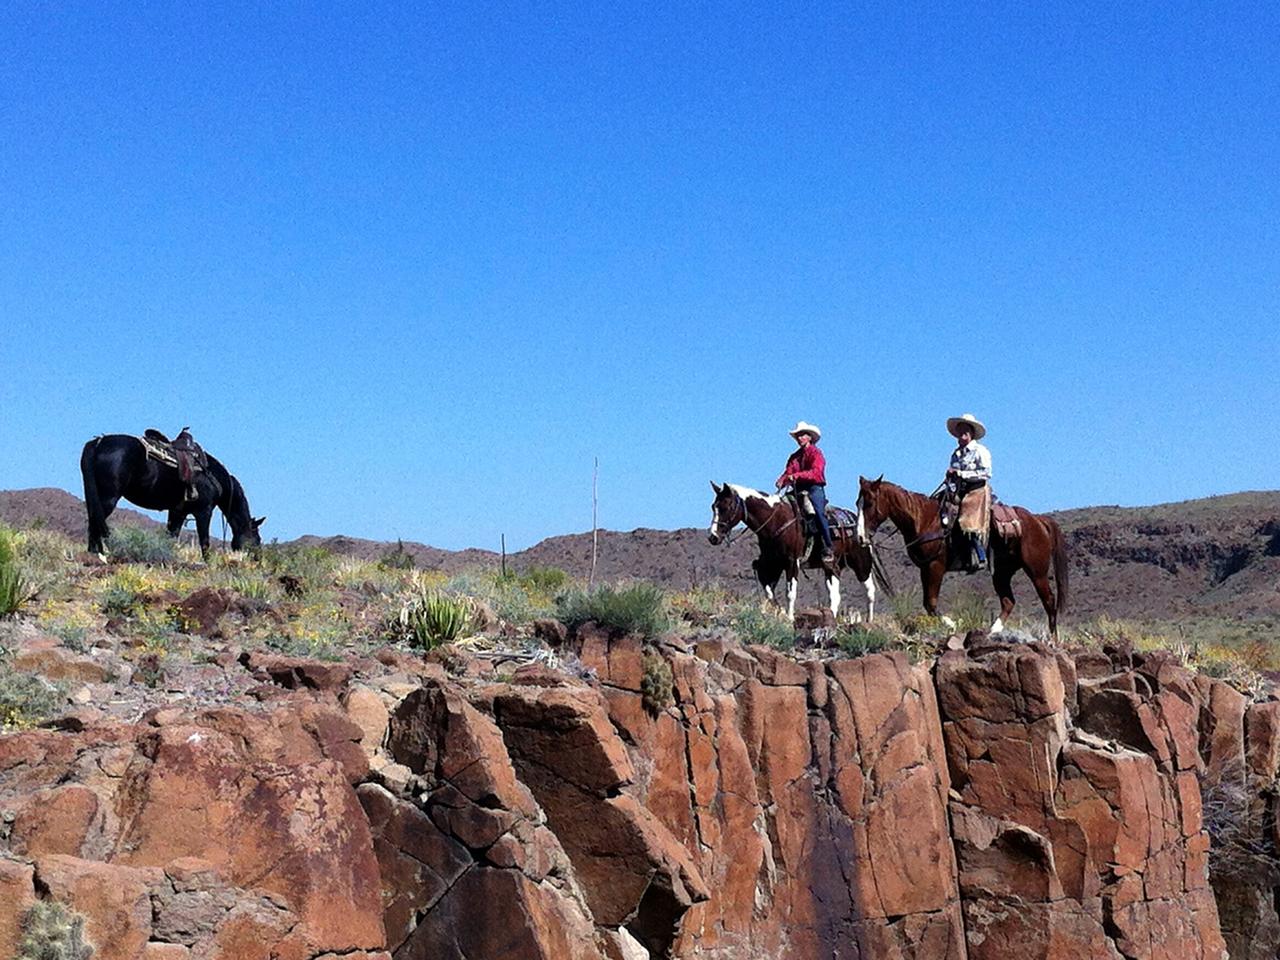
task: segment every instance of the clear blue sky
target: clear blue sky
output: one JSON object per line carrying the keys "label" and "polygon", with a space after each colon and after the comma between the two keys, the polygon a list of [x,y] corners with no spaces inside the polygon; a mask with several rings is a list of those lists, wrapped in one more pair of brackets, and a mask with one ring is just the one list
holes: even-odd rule
{"label": "clear blue sky", "polygon": [[786,431],[800,417],[823,426],[832,501],[849,504],[860,472],[931,490],[951,449],[944,418],[971,409],[987,422],[1000,495],[1040,510],[1103,503],[1141,504],[1277,485],[1280,329],[1280,7],[1274,4],[645,4],[148,4],[5,5],[0,18],[0,488],[79,487],[78,449],[93,434],[186,425],[241,478],[271,537],[335,533],[495,548],[503,532],[510,550],[590,526],[592,457],[600,457],[600,523],[613,529],[707,524],[711,478],[768,487],[793,446]]}

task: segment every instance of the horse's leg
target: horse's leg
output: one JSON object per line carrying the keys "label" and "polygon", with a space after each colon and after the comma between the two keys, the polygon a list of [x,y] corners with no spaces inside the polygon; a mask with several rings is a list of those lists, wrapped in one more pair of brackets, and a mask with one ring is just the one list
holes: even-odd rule
{"label": "horse's leg", "polygon": [[1033,583],[1045,610],[1048,620],[1050,637],[1053,641],[1057,642],[1057,609],[1056,598],[1050,585],[1047,570],[1031,577]]}
{"label": "horse's leg", "polygon": [[176,539],[180,534],[184,524],[188,515],[188,511],[176,508],[169,511],[166,527],[169,536]]}
{"label": "horse's leg", "polygon": [[829,597],[831,611],[833,618],[837,617],[841,599],[841,593],[840,580],[838,574],[827,573],[825,578]]}
{"label": "horse's leg", "polygon": [[874,571],[872,571],[862,583],[866,592],[868,605],[867,622],[870,623],[874,620],[874,612],[877,588],[875,584]]}
{"label": "horse's leg", "polygon": [[994,558],[993,585],[1000,600],[1000,614],[990,628],[990,632],[995,633],[1002,631],[1015,606],[1015,599],[1012,586],[1012,580],[1017,568],[1015,560],[1007,554],[999,553]]}
{"label": "horse's leg", "polygon": [[100,501],[100,513],[95,517],[91,511],[90,517],[89,542],[89,552],[101,555],[105,554],[105,543],[110,537],[110,530],[107,520],[118,504],[119,496],[104,499]]}
{"label": "horse's leg", "polygon": [[926,562],[920,569],[923,605],[926,613],[936,617],[938,608],[938,599],[943,578],[943,565],[937,562]]}
{"label": "horse's leg", "polygon": [[797,563],[791,563],[786,566],[784,571],[786,579],[787,599],[787,615],[789,620],[794,621],[795,617],[795,603],[797,594],[799,570]]}
{"label": "horse's leg", "polygon": [[198,541],[201,549],[202,559],[207,560],[210,547],[210,538],[209,533],[213,508],[211,504],[198,506],[194,512],[196,523]]}
{"label": "horse's leg", "polygon": [[759,558],[752,564],[757,580],[761,586],[767,603],[772,604],[777,603],[775,590],[780,571],[772,566],[763,562],[763,558]]}

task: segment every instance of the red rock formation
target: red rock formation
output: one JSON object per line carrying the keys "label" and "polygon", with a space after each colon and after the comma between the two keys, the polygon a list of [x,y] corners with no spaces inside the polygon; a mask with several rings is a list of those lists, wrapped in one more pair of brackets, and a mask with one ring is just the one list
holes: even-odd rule
{"label": "red rock formation", "polygon": [[528,668],[509,684],[447,679],[437,666],[379,687],[349,687],[350,674],[299,661],[253,660],[248,665],[280,685],[319,691],[289,693],[262,712],[156,710],[138,725],[92,724],[78,732],[37,731],[0,739],[0,957],[15,947],[19,919],[37,896],[58,897],[86,915],[88,933],[112,959],[437,960],[638,960],[647,956],[715,960],[1082,960],[1221,960],[1228,940],[1234,957],[1275,957],[1280,928],[1269,878],[1217,864],[1210,887],[1208,817],[1236,828],[1246,853],[1280,840],[1273,790],[1280,768],[1280,703],[1249,704],[1228,685],[1192,674],[1170,657],[1088,654],[1074,660],[1044,647],[980,642],[918,666],[901,654],[802,663],[771,650],[707,641],[696,652],[663,648],[673,679],[674,703],[645,702],[642,643],[587,630],[565,640],[597,674],[594,684]]}

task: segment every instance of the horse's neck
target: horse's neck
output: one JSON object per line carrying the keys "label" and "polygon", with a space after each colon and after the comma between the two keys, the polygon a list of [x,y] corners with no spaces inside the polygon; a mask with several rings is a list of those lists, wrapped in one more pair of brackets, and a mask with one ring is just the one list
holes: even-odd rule
{"label": "horse's neck", "polygon": [[937,504],[931,498],[900,488],[887,514],[902,533],[905,541],[911,542],[938,522]]}
{"label": "horse's neck", "polygon": [[776,523],[771,526],[771,522],[777,520],[779,511],[793,512],[786,500],[776,503],[748,498],[744,500],[747,526],[754,532],[767,535],[778,532]]}

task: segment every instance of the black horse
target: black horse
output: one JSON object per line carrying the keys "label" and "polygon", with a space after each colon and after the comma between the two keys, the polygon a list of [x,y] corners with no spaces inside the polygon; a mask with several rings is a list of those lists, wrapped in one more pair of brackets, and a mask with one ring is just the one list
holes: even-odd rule
{"label": "black horse", "polygon": [[85,444],[80,458],[88,520],[88,550],[92,553],[104,553],[104,540],[110,536],[107,521],[121,497],[144,509],[169,511],[167,530],[175,538],[189,515],[194,515],[202,554],[208,556],[210,520],[215,506],[222,511],[233,532],[231,548],[235,550],[261,546],[259,528],[267,518],[253,518],[242,485],[217,459],[209,454],[207,470],[197,475],[195,485],[198,495],[194,501],[186,499],[187,489],[176,467],[149,458],[141,440],[134,436],[111,434],[96,438]]}

